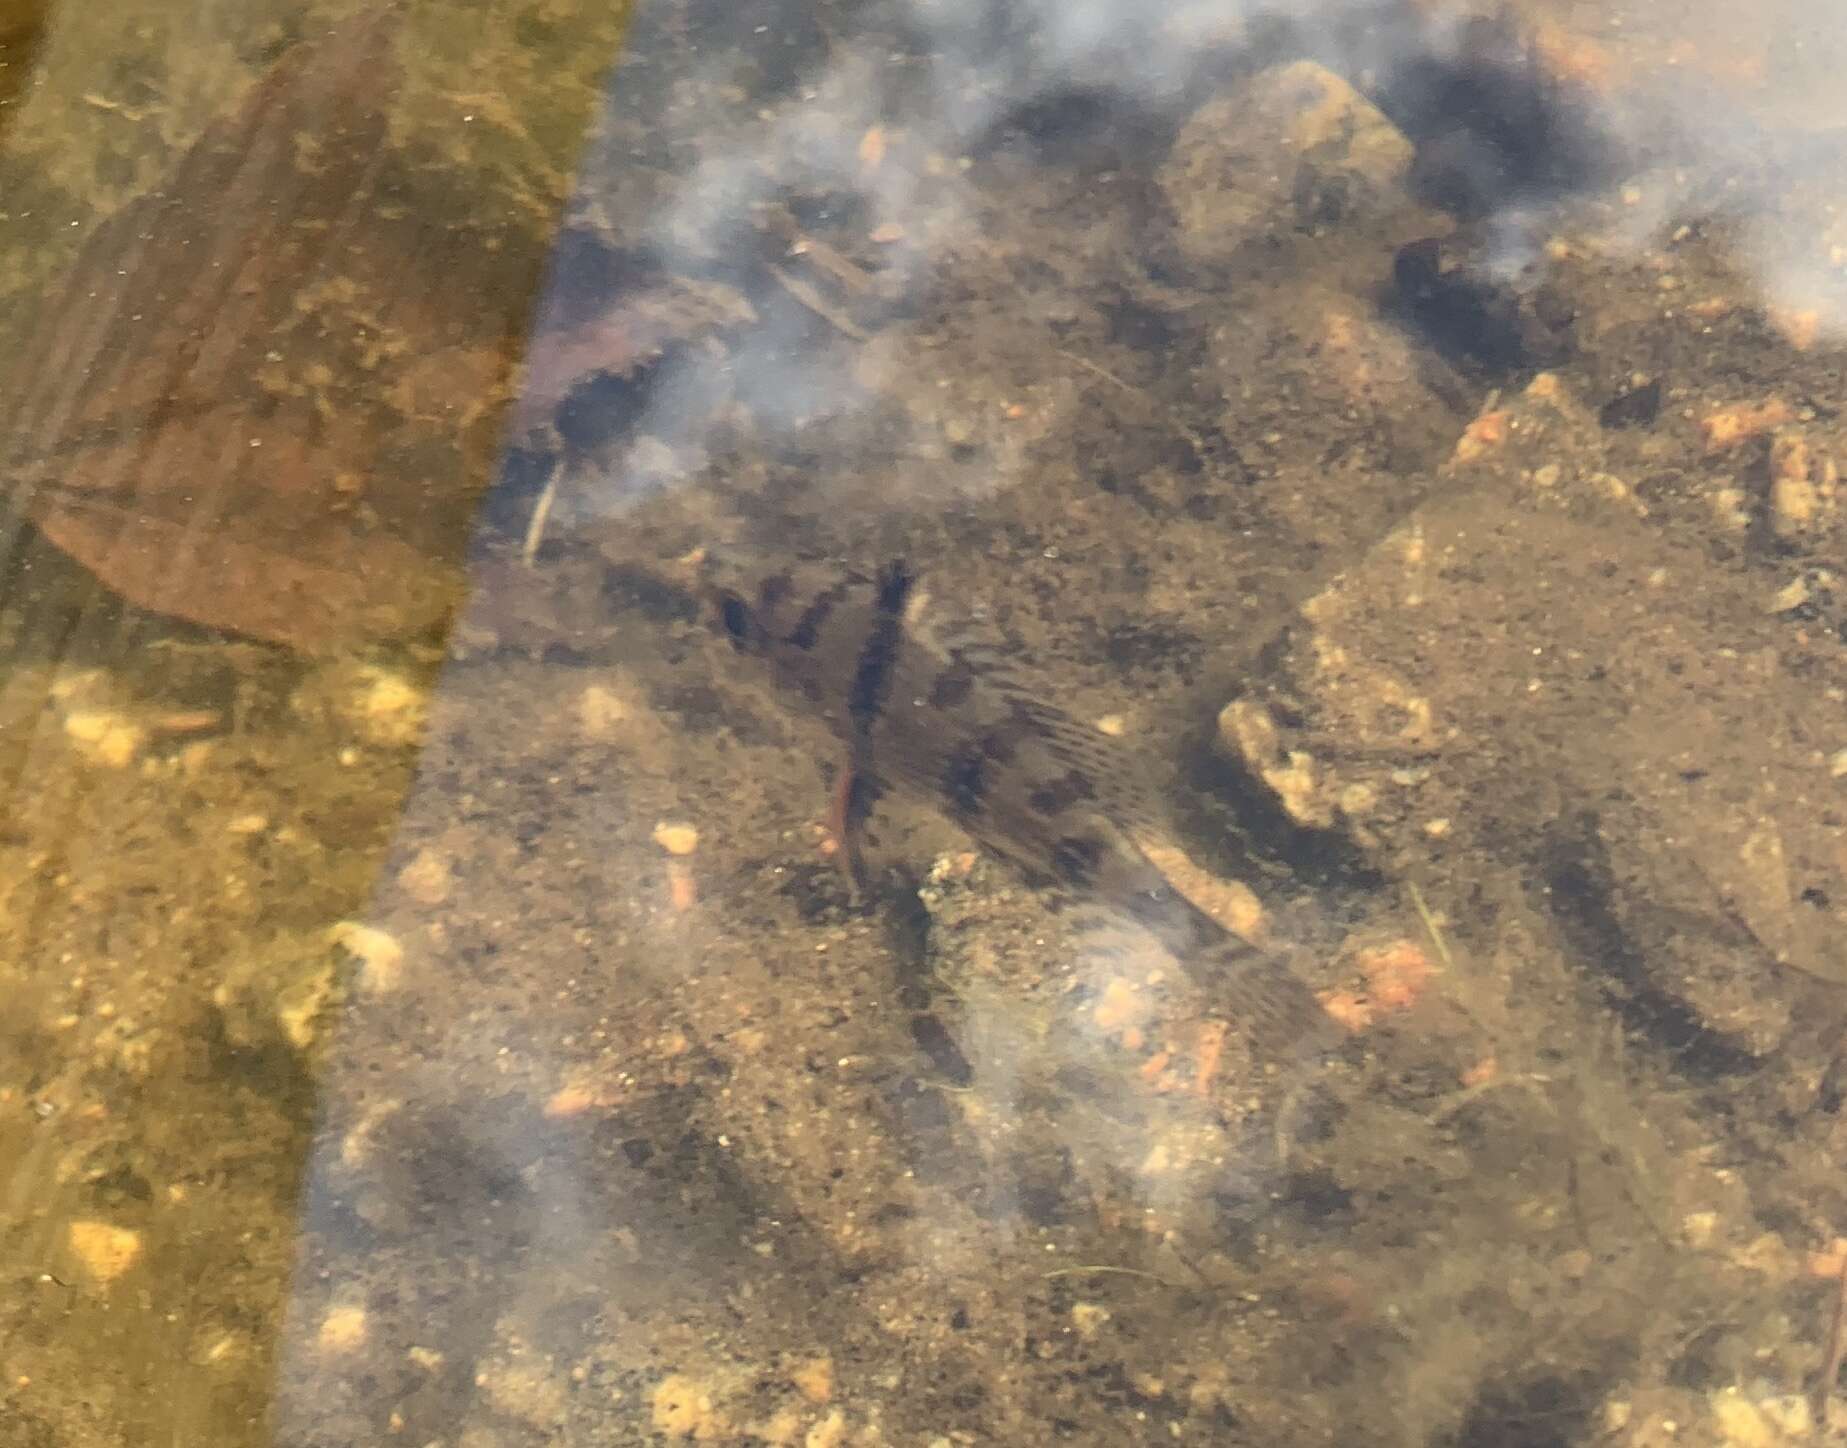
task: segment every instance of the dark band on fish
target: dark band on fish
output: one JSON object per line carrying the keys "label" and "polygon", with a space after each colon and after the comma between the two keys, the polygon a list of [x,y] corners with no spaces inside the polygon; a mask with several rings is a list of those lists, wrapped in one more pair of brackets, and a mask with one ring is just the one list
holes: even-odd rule
{"label": "dark band on fish", "polygon": [[953,662],[935,679],[928,697],[930,707],[938,709],[953,709],[959,707],[967,701],[974,687],[974,670],[963,660],[959,658]]}
{"label": "dark band on fish", "polygon": [[985,801],[988,789],[988,761],[979,748],[965,747],[950,754],[940,782],[952,816],[965,821],[980,811]]}
{"label": "dark band on fish", "polygon": [[848,698],[848,713],[857,735],[867,737],[885,708],[890,690],[891,675],[903,637],[903,614],[915,579],[901,560],[884,567],[877,581],[876,622],[860,652]]}
{"label": "dark band on fish", "polygon": [[1060,880],[1071,886],[1087,888],[1093,883],[1097,868],[1103,857],[1104,845],[1096,839],[1080,835],[1072,835],[1060,839],[1051,852],[1050,861]]}
{"label": "dark band on fish", "polygon": [[1005,720],[983,732],[978,745],[984,756],[994,764],[1003,766],[1011,763],[1018,755],[1022,746],[1036,742],[1041,735],[1033,713],[1020,702],[1010,703]]}
{"label": "dark band on fish", "polygon": [[759,601],[762,608],[766,613],[773,609],[776,604],[791,594],[794,589],[794,580],[786,573],[778,573],[765,578],[759,587]]}
{"label": "dark band on fish", "polygon": [[1033,790],[1027,797],[1027,806],[1040,815],[1048,818],[1058,815],[1075,804],[1097,800],[1097,792],[1086,773],[1074,766],[1062,776]]}
{"label": "dark band on fish", "polygon": [[843,580],[825,589],[812,600],[785,641],[791,646],[805,652],[811,651],[819,640],[821,631],[831,613],[851,592],[854,586],[851,581]]}

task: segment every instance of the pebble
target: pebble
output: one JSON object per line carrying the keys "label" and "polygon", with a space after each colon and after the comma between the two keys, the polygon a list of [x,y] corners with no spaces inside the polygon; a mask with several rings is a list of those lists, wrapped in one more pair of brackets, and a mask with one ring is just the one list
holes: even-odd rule
{"label": "pebble", "polygon": [[331,1308],[323,1319],[316,1336],[317,1345],[322,1352],[344,1354],[356,1350],[364,1345],[369,1333],[368,1317],[363,1307],[347,1305]]}
{"label": "pebble", "polygon": [[1847,748],[1843,748],[1833,755],[1829,766],[1831,776],[1835,778],[1847,778]]}
{"label": "pebble", "polygon": [[427,721],[427,702],[424,692],[408,678],[395,672],[376,668],[361,669],[355,692],[345,712],[349,721],[372,743],[390,747],[399,747],[417,743],[422,737]]}
{"label": "pebble", "polygon": [[72,1253],[92,1280],[106,1286],[122,1276],[138,1261],[143,1249],[143,1239],[138,1231],[95,1220],[80,1220],[71,1223],[67,1230],[67,1240]]}
{"label": "pebble", "polygon": [[845,1416],[842,1411],[836,1408],[826,1417],[810,1428],[804,1439],[804,1448],[836,1448],[845,1441],[847,1432]]}
{"label": "pebble", "polygon": [[1253,701],[1237,700],[1226,706],[1217,718],[1221,746],[1245,763],[1274,792],[1285,811],[1300,824],[1324,828],[1332,823],[1332,812],[1320,797],[1319,780],[1313,757],[1304,751],[1285,748],[1276,722],[1268,709]]}
{"label": "pebble", "polygon": [[1734,486],[1716,488],[1709,496],[1709,505],[1717,523],[1733,531],[1744,531],[1750,527],[1751,521],[1747,495],[1742,489]]}
{"label": "pebble", "polygon": [[655,1388],[651,1400],[651,1417],[656,1432],[707,1442],[723,1432],[723,1421],[715,1411],[711,1394],[705,1386],[687,1375],[673,1374],[663,1379]]}
{"label": "pebble", "polygon": [[1758,1405],[1760,1410],[1786,1437],[1799,1439],[1808,1437],[1813,1430],[1814,1421],[1809,1398],[1800,1394],[1787,1394],[1764,1399]]}
{"label": "pebble", "polygon": [[313,1050],[337,997],[337,985],[332,968],[323,968],[304,975],[280,994],[275,1005],[274,1018],[284,1038],[297,1050],[305,1053]]}
{"label": "pebble", "polygon": [[215,1334],[210,1340],[202,1343],[196,1351],[196,1360],[203,1365],[211,1367],[228,1368],[240,1366],[249,1359],[251,1345],[247,1337],[228,1331]]}
{"label": "pebble", "polygon": [[656,825],[652,834],[653,841],[670,855],[681,856],[691,855],[696,849],[700,840],[695,826],[681,822],[661,822]]}
{"label": "pebble", "polygon": [[582,1114],[598,1104],[598,1095],[593,1088],[584,1084],[574,1083],[563,1086],[547,1099],[542,1109],[544,1116],[549,1119],[565,1119]]}
{"label": "pebble", "polygon": [[609,738],[630,718],[632,712],[626,701],[615,691],[602,685],[590,685],[585,688],[579,698],[577,708],[580,730],[588,739],[601,740]]}
{"label": "pebble", "polygon": [[1797,578],[1782,588],[1774,595],[1766,606],[1766,612],[1773,614],[1783,613],[1799,607],[1809,600],[1810,594],[1807,582],[1801,578]]}
{"label": "pebble", "polygon": [[1181,244],[1195,260],[1229,260],[1247,241],[1351,218],[1355,212],[1388,208],[1396,202],[1413,157],[1412,143],[1344,79],[1314,62],[1302,61],[1271,69],[1254,78],[1236,96],[1204,104],[1184,125],[1158,178],[1178,218]]}
{"label": "pebble", "polygon": [[67,736],[93,759],[112,768],[124,768],[136,758],[144,742],[146,731],[123,715],[108,711],[79,711],[67,716],[64,726]]}
{"label": "pebble", "polygon": [[1781,399],[1770,399],[1758,405],[1742,404],[1713,410],[1701,420],[1700,430],[1709,453],[1728,451],[1753,438],[1790,422],[1794,417],[1793,410]]}
{"label": "pebble", "polygon": [[1712,1410],[1724,1442],[1743,1448],[1775,1448],[1781,1436],[1765,1417],[1756,1404],[1739,1394],[1735,1387],[1713,1395]]}
{"label": "pebble", "polygon": [[401,943],[385,931],[354,921],[338,922],[328,930],[328,943],[344,949],[361,963],[359,983],[363,989],[377,993],[393,989],[399,982],[404,953]]}
{"label": "pebble", "polygon": [[1839,469],[1833,458],[1815,450],[1801,436],[1782,434],[1774,442],[1771,461],[1770,518],[1773,533],[1789,542],[1820,526],[1837,509],[1839,497]]}
{"label": "pebble", "polygon": [[794,1386],[811,1402],[818,1405],[826,1404],[832,1396],[834,1371],[831,1357],[824,1355],[803,1362],[791,1372],[790,1379]]}
{"label": "pebble", "polygon": [[397,883],[407,896],[417,903],[429,907],[439,906],[449,899],[453,885],[453,871],[446,857],[429,847],[425,847],[398,873]]}
{"label": "pebble", "polygon": [[537,1365],[521,1362],[487,1364],[478,1369],[474,1380],[482,1395],[499,1413],[541,1429],[554,1429],[561,1425],[568,1411],[570,1400],[568,1383]]}

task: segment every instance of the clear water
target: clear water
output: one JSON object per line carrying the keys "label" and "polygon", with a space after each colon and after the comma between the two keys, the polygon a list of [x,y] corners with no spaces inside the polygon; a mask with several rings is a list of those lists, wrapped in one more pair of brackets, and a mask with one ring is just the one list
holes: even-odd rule
{"label": "clear water", "polygon": [[[1826,7],[1291,6],[665,5],[182,6],[0,13],[0,325],[7,329],[0,855],[0,1444],[1353,1444],[1812,1443],[1841,1418],[1847,855],[1847,522],[1841,417],[1840,24]],[[857,888],[829,802],[868,651],[806,698],[731,646],[690,583],[699,555],[818,591],[898,562],[915,583],[891,637],[979,639],[994,685],[1110,740],[1067,787],[1138,800],[1136,847],[1184,894],[1313,991],[1332,1049],[1247,1050],[1238,967],[1175,959],[1032,847],[1029,811],[966,814],[967,776],[888,789],[871,810]],[[980,734],[950,690],[902,701],[946,739]],[[840,603],[814,620],[872,641],[883,616]],[[861,756],[861,775],[902,782],[905,760]]]}

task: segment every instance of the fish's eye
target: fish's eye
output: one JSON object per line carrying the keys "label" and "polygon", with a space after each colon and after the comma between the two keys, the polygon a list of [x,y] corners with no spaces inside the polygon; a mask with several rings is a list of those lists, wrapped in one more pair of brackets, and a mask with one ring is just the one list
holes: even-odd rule
{"label": "fish's eye", "polygon": [[750,611],[741,598],[734,594],[727,593],[720,599],[720,615],[724,628],[734,641],[742,643],[748,639],[752,623]]}

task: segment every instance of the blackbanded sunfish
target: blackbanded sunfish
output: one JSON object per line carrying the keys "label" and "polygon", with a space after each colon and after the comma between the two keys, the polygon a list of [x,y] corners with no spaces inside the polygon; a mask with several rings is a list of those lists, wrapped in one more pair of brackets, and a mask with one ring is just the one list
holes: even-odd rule
{"label": "blackbanded sunfish", "polygon": [[1098,906],[1147,930],[1213,998],[1233,1012],[1266,1054],[1325,1044],[1339,1034],[1314,997],[1276,955],[1243,939],[1186,897],[1151,859],[1171,837],[1155,790],[1123,742],[1075,718],[1024,684],[1008,650],[938,602],[904,561],[892,561],[869,573],[827,563],[764,563],[700,549],[683,561],[710,608],[712,623],[737,651],[763,660],[772,679],[826,721],[847,749],[832,822],[855,879],[865,881],[858,836],[866,813],[883,792],[896,788],[925,801],[1055,899]]}

